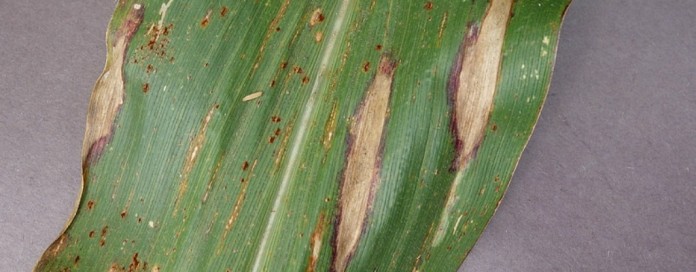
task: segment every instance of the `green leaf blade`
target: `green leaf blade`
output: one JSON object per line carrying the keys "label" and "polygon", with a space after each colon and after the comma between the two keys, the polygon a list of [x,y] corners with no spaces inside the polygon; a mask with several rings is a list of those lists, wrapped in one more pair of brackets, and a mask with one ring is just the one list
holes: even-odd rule
{"label": "green leaf blade", "polygon": [[[569,1],[516,0],[505,34],[495,95],[483,139],[465,169],[453,167],[458,155],[452,128],[453,101],[448,88],[458,53],[470,27],[481,23],[489,9],[488,1],[402,3],[378,1],[234,3],[225,1],[200,3],[174,1],[140,1],[146,12],[125,53],[123,101],[100,155],[85,161],[84,189],[75,218],[38,263],[36,271],[76,270],[151,271],[325,271],[330,269],[358,271],[445,271],[457,269],[472,247],[500,202],[522,151],[532,131],[547,92],[561,19]],[[106,38],[110,53],[106,64],[115,63],[115,45],[135,2],[119,2]],[[384,119],[367,131],[384,128],[380,135],[354,132],[378,116],[371,106],[379,90],[388,92],[386,104]],[[362,169],[374,177],[356,182],[368,190],[349,198],[345,189],[354,173],[349,166],[354,162],[375,167]],[[340,245],[348,242],[339,230],[342,224],[359,234],[357,242],[341,254]],[[365,200],[367,209],[357,221],[342,219],[348,209]],[[377,143],[376,157],[357,155],[363,143]],[[394,62],[388,72],[383,66],[384,59]],[[457,201],[449,200],[453,191]]]}

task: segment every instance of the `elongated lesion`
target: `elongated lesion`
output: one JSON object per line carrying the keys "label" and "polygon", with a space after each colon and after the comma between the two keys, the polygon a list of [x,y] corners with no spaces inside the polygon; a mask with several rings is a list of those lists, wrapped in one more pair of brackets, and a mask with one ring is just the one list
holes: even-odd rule
{"label": "elongated lesion", "polygon": [[394,71],[397,63],[387,56],[383,56],[380,61],[379,68],[371,84],[368,88],[364,98],[355,115],[354,120],[350,128],[350,136],[346,162],[341,183],[337,229],[335,240],[335,254],[333,262],[333,270],[343,272],[346,268],[362,234],[366,220],[370,211],[375,191],[379,184],[379,174],[381,159],[383,135],[388,116]]}
{"label": "elongated lesion", "polygon": [[453,170],[460,170],[466,167],[470,161],[475,155],[478,147],[481,143],[493,104],[500,67],[504,36],[514,0],[492,0],[480,27],[476,24],[470,24],[465,38],[461,45],[451,71],[448,83],[448,90],[452,109],[451,126],[455,139],[456,157],[452,165]]}
{"label": "elongated lesion", "polygon": [[90,100],[87,116],[86,130],[83,143],[82,154],[83,164],[86,166],[101,155],[102,151],[111,139],[114,121],[124,100],[124,65],[129,43],[142,22],[144,14],[144,6],[141,4],[134,4],[130,9],[122,23],[111,39],[112,43],[108,45],[108,61],[93,90]]}
{"label": "elongated lesion", "polygon": [[433,246],[437,246],[444,238],[446,231],[450,226],[450,218],[459,199],[458,189],[464,178],[464,173],[470,163],[476,155],[477,150],[485,135],[485,130],[493,105],[502,58],[502,51],[505,33],[510,18],[514,0],[492,0],[479,27],[477,24],[471,24],[463,41],[451,70],[449,81],[447,86],[451,105],[451,128],[454,137],[456,154],[451,169],[457,172],[446,199],[446,203],[439,221],[433,241]]}

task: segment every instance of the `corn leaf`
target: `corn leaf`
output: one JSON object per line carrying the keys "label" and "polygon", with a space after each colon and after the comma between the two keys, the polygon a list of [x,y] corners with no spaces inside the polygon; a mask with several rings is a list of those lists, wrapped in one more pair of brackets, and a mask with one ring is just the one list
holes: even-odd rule
{"label": "corn leaf", "polygon": [[410,1],[317,1],[244,1],[120,0],[107,32],[107,62],[91,96],[83,150],[83,189],[75,213],[61,236],[48,248],[37,264],[36,271],[456,271],[499,205],[520,156],[532,132],[548,89],[561,20],[570,0]]}

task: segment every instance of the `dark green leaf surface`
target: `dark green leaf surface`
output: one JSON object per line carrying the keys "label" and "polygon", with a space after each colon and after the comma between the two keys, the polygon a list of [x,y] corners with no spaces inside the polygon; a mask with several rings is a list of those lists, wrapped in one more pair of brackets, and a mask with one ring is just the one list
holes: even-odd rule
{"label": "dark green leaf surface", "polygon": [[[561,20],[570,0],[517,0],[511,6],[497,68],[490,112],[486,111],[482,136],[469,159],[460,164],[462,148],[458,146],[452,78],[466,46],[491,10],[489,1],[180,1],[131,1],[119,1],[107,35],[109,52],[106,69],[94,90],[112,90],[122,81],[122,104],[117,105],[114,120],[93,113],[106,129],[93,124],[84,141],[84,186],[76,215],[58,240],[46,252],[37,266],[37,271],[326,271],[330,269],[357,271],[455,271],[471,249],[500,202],[541,109],[549,85]],[[356,247],[340,253],[337,248],[345,242],[338,230],[341,223],[359,232]],[[352,177],[367,173],[366,194],[356,193],[359,201],[345,193]],[[360,221],[346,216],[350,207],[363,200],[365,204]],[[385,108],[370,98],[381,91],[387,91]],[[381,112],[385,115],[375,126],[365,124]],[[123,65],[118,65],[119,49],[124,50]],[[122,68],[122,80],[117,82],[117,71]]]}

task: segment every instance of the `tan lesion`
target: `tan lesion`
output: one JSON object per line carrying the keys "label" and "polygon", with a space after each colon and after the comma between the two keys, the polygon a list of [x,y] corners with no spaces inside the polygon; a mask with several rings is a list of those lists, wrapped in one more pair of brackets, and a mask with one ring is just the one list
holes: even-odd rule
{"label": "tan lesion", "polygon": [[86,130],[83,143],[82,154],[83,162],[87,165],[90,161],[99,157],[102,151],[111,138],[114,122],[121,106],[124,100],[124,63],[130,41],[142,22],[144,14],[144,6],[140,4],[134,4],[130,9],[122,23],[112,38],[113,43],[108,45],[108,61],[92,92],[88,108]]}
{"label": "tan lesion", "polygon": [[446,231],[450,226],[449,222],[459,198],[458,189],[464,177],[464,172],[476,154],[477,150],[485,135],[485,130],[493,105],[502,58],[502,51],[506,29],[510,18],[514,0],[492,0],[481,23],[480,28],[476,25],[471,25],[460,49],[452,69],[448,85],[450,100],[452,107],[451,126],[455,139],[456,156],[452,164],[452,169],[457,172],[446,199],[446,203],[433,239],[433,246],[439,245],[444,238]]}
{"label": "tan lesion", "polygon": [[364,225],[371,208],[371,203],[373,199],[375,190],[379,183],[379,173],[383,135],[389,111],[389,101],[391,93],[393,77],[396,63],[387,56],[383,56],[380,61],[379,68],[373,80],[366,93],[362,103],[359,107],[350,128],[350,140],[340,193],[338,222],[336,237],[336,250],[334,258],[333,267],[337,272],[345,270],[363,232]]}
{"label": "tan lesion", "polygon": [[197,161],[205,143],[209,124],[214,114],[219,107],[219,104],[214,104],[203,119],[197,133],[191,142],[187,151],[183,166],[180,174],[181,178],[177,195],[175,202],[173,215],[175,216],[178,212],[180,203],[188,189],[189,177]]}
{"label": "tan lesion", "polygon": [[493,99],[495,95],[502,56],[502,50],[504,37],[514,0],[492,0],[480,27],[474,25],[470,26],[466,37],[461,47],[452,70],[452,74],[448,86],[453,109],[452,126],[456,139],[457,156],[453,165],[454,169],[460,170],[466,167],[475,153],[483,138],[489,115],[493,107]]}

